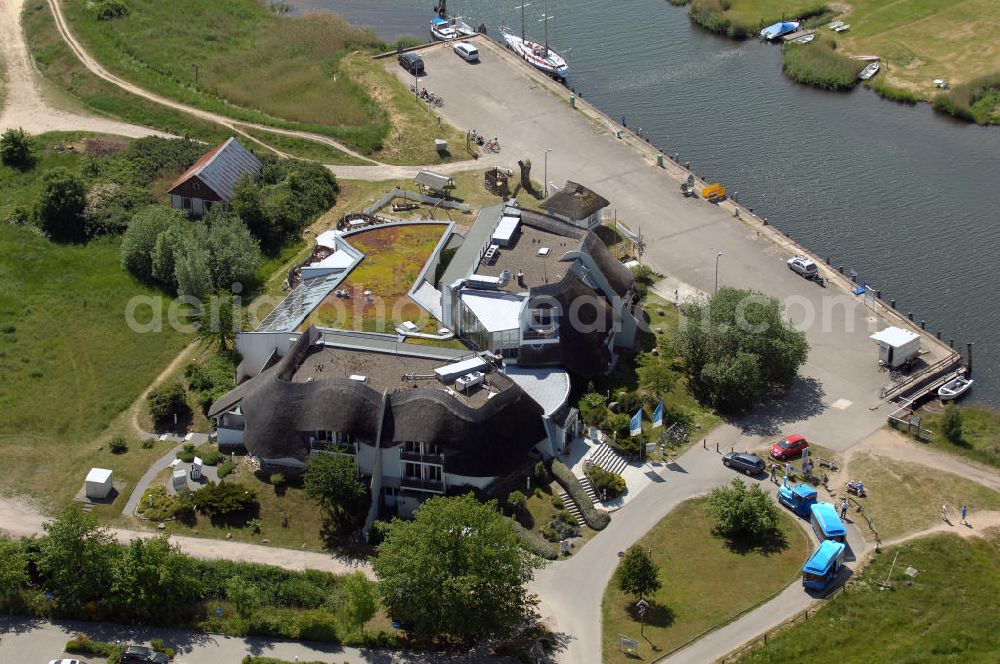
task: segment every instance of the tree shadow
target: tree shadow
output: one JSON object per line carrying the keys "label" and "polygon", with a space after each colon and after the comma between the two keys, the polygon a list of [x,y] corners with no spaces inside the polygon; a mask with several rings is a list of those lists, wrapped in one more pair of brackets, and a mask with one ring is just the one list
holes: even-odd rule
{"label": "tree shadow", "polygon": [[788,539],[784,532],[776,527],[766,532],[754,536],[734,537],[726,537],[716,531],[715,535],[724,539],[729,550],[740,555],[747,555],[753,553],[758,553],[765,556],[776,554],[788,548],[789,544]]}
{"label": "tree shadow", "polygon": [[635,622],[659,628],[666,628],[671,626],[675,620],[675,614],[671,607],[646,599],[648,606],[644,617],[640,617],[635,603],[631,603],[627,609],[628,614]]}
{"label": "tree shadow", "polygon": [[789,424],[802,421],[819,415],[827,409],[823,401],[825,392],[820,381],[813,377],[803,377],[799,376],[788,389],[772,391],[768,398],[757,406],[749,413],[733,416],[728,419],[731,424],[740,428],[743,435],[773,436],[778,434]]}

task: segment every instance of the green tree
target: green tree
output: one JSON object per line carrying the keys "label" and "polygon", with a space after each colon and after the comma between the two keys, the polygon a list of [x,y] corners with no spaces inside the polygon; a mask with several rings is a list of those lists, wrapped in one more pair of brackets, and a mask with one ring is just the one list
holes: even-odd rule
{"label": "green tree", "polygon": [[233,212],[243,223],[252,235],[268,253],[272,253],[277,241],[277,234],[273,229],[270,221],[264,209],[264,203],[260,186],[249,175],[243,175],[234,187],[231,208]]}
{"label": "green tree", "polygon": [[261,608],[263,601],[261,589],[245,578],[238,576],[231,576],[226,583],[226,597],[233,604],[238,616],[245,621],[250,619]]}
{"label": "green tree", "polygon": [[171,381],[162,384],[152,389],[147,396],[147,405],[155,426],[158,430],[168,428],[173,425],[175,416],[180,420],[190,415],[191,411],[187,401],[187,396],[183,385],[178,381]]}
{"label": "green tree", "polygon": [[251,234],[246,225],[236,215],[217,213],[213,210],[205,217],[209,224],[206,242],[211,258],[210,264],[212,279],[216,289],[238,292],[251,290],[256,279],[256,271],[260,266],[262,259],[258,242]]}
{"label": "green tree", "polygon": [[360,504],[366,495],[366,488],[357,478],[354,459],[348,455],[332,453],[312,454],[307,462],[302,484],[306,495],[324,506],[331,512],[352,513]]}
{"label": "green tree", "polygon": [[220,291],[206,303],[198,314],[196,324],[198,337],[210,345],[214,345],[224,354],[234,349],[236,334],[243,329],[244,318],[242,310],[238,306],[233,295],[225,291]]}
{"label": "green tree", "polygon": [[79,503],[73,503],[64,509],[55,520],[44,524],[45,535],[38,540],[38,552],[36,562],[42,581],[43,588],[54,595],[56,605],[64,614],[81,615],[83,607],[89,602],[104,599],[111,581],[111,574],[118,551],[110,532],[98,526],[95,515],[84,513]]}
{"label": "green tree", "polygon": [[523,510],[526,504],[527,498],[525,494],[519,490],[514,490],[507,496],[507,502],[513,509],[518,511]]}
{"label": "green tree", "polygon": [[8,166],[24,170],[30,168],[34,163],[34,157],[33,153],[34,143],[30,135],[21,128],[9,128],[0,135],[0,162]]}
{"label": "green tree", "polygon": [[411,521],[393,520],[373,562],[383,604],[392,618],[403,623],[409,633],[423,641],[440,635],[469,642],[487,637],[507,637],[536,616],[537,599],[526,592],[525,585],[545,562],[523,548],[509,520],[500,513],[494,501],[483,505],[468,494],[460,497],[433,497],[422,504]]}
{"label": "green tree", "polygon": [[38,217],[42,230],[53,240],[66,242],[77,242],[85,239],[83,214],[86,204],[86,189],[82,179],[63,168],[54,168],[43,177],[43,188],[38,201]]}
{"label": "green tree", "polygon": [[716,521],[718,533],[730,540],[750,544],[765,543],[770,539],[778,535],[779,513],[774,501],[756,482],[749,487],[741,480],[735,477],[730,485],[714,489],[709,496],[710,509]]}
{"label": "green tree", "polygon": [[659,571],[646,549],[636,544],[627,549],[619,564],[615,574],[616,585],[619,590],[634,597],[637,602],[657,592],[662,586],[659,576]]}
{"label": "green tree", "polygon": [[135,539],[125,546],[114,564],[109,592],[111,603],[117,616],[130,622],[168,624],[177,624],[193,613],[202,594],[202,588],[193,560],[184,554],[163,535],[149,540]]}
{"label": "green tree", "polygon": [[618,439],[623,439],[629,437],[631,418],[630,414],[622,413],[615,413],[608,416],[604,421],[603,425],[607,433],[617,435]]}
{"label": "green tree", "polygon": [[942,416],[940,427],[942,433],[948,441],[954,444],[962,444],[964,437],[964,428],[963,415],[960,409],[954,403],[950,403],[945,406]]}
{"label": "green tree", "polygon": [[199,242],[200,233],[193,233],[186,237],[180,250],[175,250],[174,256],[175,262],[175,272],[178,294],[201,299],[213,291],[213,285],[211,269],[211,256],[208,248]]}
{"label": "green tree", "polygon": [[344,577],[341,602],[339,610],[341,620],[363,634],[365,624],[373,618],[378,608],[378,596],[376,584],[369,580],[363,573],[355,572]]}
{"label": "green tree", "polygon": [[644,352],[638,359],[637,373],[640,385],[648,392],[654,396],[661,397],[670,391],[676,383],[677,375],[668,364],[657,357]]}
{"label": "green tree", "polygon": [[148,283],[157,277],[154,267],[154,250],[159,244],[161,237],[172,224],[184,223],[181,212],[161,205],[150,205],[136,213],[123,236],[121,246],[121,263],[123,268],[142,281]]}
{"label": "green tree", "polygon": [[192,224],[184,215],[183,211],[171,209],[171,213],[177,216],[159,233],[151,252],[151,261],[152,277],[170,292],[176,292],[178,288],[176,272],[176,256],[184,252],[185,244],[192,231]]}
{"label": "green tree", "polygon": [[21,588],[28,582],[28,557],[22,545],[18,542],[0,538],[0,606],[7,601]]}
{"label": "green tree", "polygon": [[759,403],[771,387],[787,387],[793,382],[809,351],[804,332],[792,329],[784,320],[780,301],[752,291],[722,288],[712,298],[681,306],[686,319],[677,332],[674,346],[682,358],[692,383],[714,407],[727,412],[743,410]]}
{"label": "green tree", "polygon": [[604,420],[607,415],[607,404],[605,396],[592,390],[590,390],[582,396],[579,402],[579,409],[584,420],[587,424],[594,425],[598,425]]}

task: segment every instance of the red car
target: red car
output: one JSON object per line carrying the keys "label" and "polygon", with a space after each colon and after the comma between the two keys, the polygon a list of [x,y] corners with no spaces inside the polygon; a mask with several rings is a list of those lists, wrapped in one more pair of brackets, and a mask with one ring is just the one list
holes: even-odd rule
{"label": "red car", "polygon": [[773,445],[770,450],[770,456],[775,459],[781,461],[797,457],[806,449],[810,446],[807,441],[802,435],[790,435]]}

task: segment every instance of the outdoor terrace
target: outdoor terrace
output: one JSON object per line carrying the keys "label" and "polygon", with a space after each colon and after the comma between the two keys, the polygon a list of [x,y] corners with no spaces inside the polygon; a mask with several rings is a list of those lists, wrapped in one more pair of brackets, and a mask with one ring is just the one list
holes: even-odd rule
{"label": "outdoor terrace", "polygon": [[[501,247],[495,260],[491,262],[480,261],[475,271],[476,275],[499,276],[505,269],[511,273],[511,279],[502,289],[508,292],[524,292],[531,288],[559,281],[565,274],[569,264],[560,262],[560,258],[567,252],[576,249],[580,242],[577,237],[570,237],[546,231],[526,224],[522,221],[519,234],[513,247]],[[523,273],[523,280],[518,278],[519,273]]]}

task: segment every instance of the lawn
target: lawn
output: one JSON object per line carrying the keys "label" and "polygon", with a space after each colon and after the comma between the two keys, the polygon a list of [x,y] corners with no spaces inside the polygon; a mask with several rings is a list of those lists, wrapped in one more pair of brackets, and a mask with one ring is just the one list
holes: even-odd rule
{"label": "lawn", "polygon": [[120,268],[118,238],[103,238],[84,245],[58,245],[37,234],[31,226],[14,227],[4,221],[16,205],[30,209],[40,190],[41,174],[56,166],[79,172],[88,157],[80,153],[53,152],[52,145],[75,142],[80,135],[51,134],[37,137],[41,149],[35,169],[23,172],[0,165],[0,248],[0,419],[0,449],[4,457],[18,461],[18,473],[6,473],[0,483],[0,491],[24,493],[46,498],[45,507],[63,505],[81,488],[86,470],[95,465],[114,469],[117,479],[134,480],[157,455],[157,451],[134,448],[122,456],[111,455],[99,435],[124,411],[172,358],[187,344],[189,338],[164,325],[161,331],[138,334],[130,329],[124,313],[131,298],[149,297],[165,321],[168,301],[157,291],[141,285]]}
{"label": "lawn", "polygon": [[[762,664],[774,662],[812,662],[818,664],[866,664],[870,662],[996,662],[996,653],[1000,651],[1000,633],[996,628],[996,617],[1000,608],[1000,576],[996,572],[1000,534],[995,529],[985,538],[962,539],[952,535],[941,535],[920,539],[882,551],[846,589],[824,605],[812,618],[769,638],[766,645],[741,658],[742,664]],[[893,590],[881,593],[877,585],[889,576],[891,566]],[[912,580],[904,574],[911,566],[919,573]]]}
{"label": "lawn", "polygon": [[292,157],[320,162],[326,164],[349,165],[364,165],[370,163],[352,156],[323,143],[288,135],[239,126],[241,130],[274,148]]}
{"label": "lawn", "polygon": [[994,467],[1000,467],[1000,412],[981,407],[961,408],[964,435],[960,444],[951,443],[942,434],[940,430],[941,412],[921,412],[922,418],[921,425],[933,431],[934,434],[930,442],[931,446],[950,453],[957,454]]}
{"label": "lawn", "polygon": [[[930,467],[862,453],[851,458],[848,467],[848,476],[863,481],[868,495],[860,501],[879,532],[881,539],[885,541],[941,523],[940,510],[942,504],[947,505],[952,522],[957,522],[957,511],[963,503],[969,507],[971,520],[977,510],[1000,510],[1000,494],[971,481],[949,473],[933,471]],[[872,531],[862,526],[861,531],[867,538],[872,539]]]}
{"label": "lawn", "polygon": [[[564,508],[557,507],[554,501],[558,499],[550,487],[536,487],[529,496],[525,504],[525,509],[515,516],[518,522],[525,528],[531,531],[544,541],[543,530]],[[580,536],[570,538],[571,553],[576,553],[597,533],[585,524],[580,523]],[[559,542],[549,542],[558,549]]]}
{"label": "lawn", "polygon": [[90,73],[76,57],[58,33],[48,5],[43,2],[28,2],[21,17],[30,55],[44,78],[60,90],[87,107],[102,114],[115,116],[134,123],[155,128],[177,136],[184,136],[212,143],[221,142],[230,136],[230,130],[135,96]]}
{"label": "lawn", "polygon": [[803,561],[808,557],[810,542],[802,527],[784,512],[780,512],[780,528],[786,539],[787,546],[777,553],[765,554],[758,551],[743,554],[733,551],[724,540],[713,534],[714,520],[709,512],[707,497],[681,503],[637,543],[649,551],[659,570],[663,587],[651,599],[644,629],[645,640],[640,639],[639,658],[628,656],[619,651],[618,638],[620,634],[639,639],[639,625],[628,610],[632,600],[615,589],[613,579],[605,591],[602,608],[603,624],[603,662],[610,663],[652,661],[714,626],[726,623],[741,613],[759,604],[797,579]]}
{"label": "lawn", "polygon": [[[379,227],[346,238],[351,245],[366,256],[340,285],[339,289],[348,289],[352,294],[351,299],[339,299],[331,293],[303,322],[301,330],[312,324],[341,329],[372,331],[391,333],[397,324],[408,320],[427,323],[430,316],[408,298],[406,294],[441,238],[445,226],[440,224]],[[371,290],[371,301],[361,294]]]}

